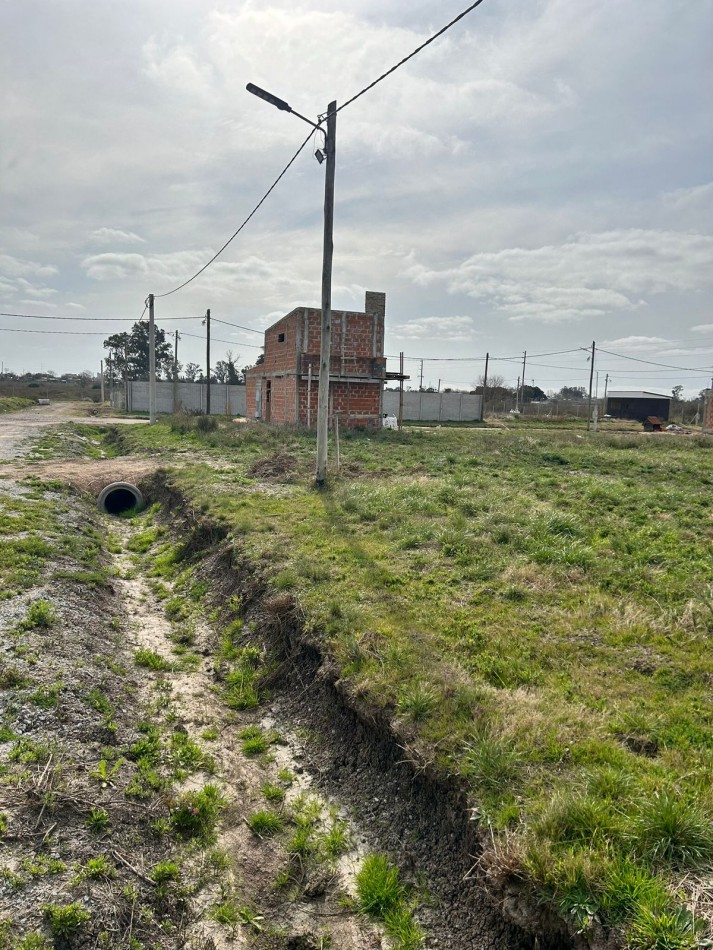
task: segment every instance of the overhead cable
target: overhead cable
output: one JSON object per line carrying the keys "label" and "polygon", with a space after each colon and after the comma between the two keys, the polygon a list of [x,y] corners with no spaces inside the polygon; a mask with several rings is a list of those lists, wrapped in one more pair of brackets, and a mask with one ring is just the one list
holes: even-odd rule
{"label": "overhead cable", "polygon": [[313,133],[311,131],[261,199],[237,229],[218,251],[214,254],[212,258],[188,279],[171,290],[161,294],[154,294],[155,299],[164,298],[177,292],[193,281],[209,267],[223,252],[244,228],[273,191],[311,139]]}
{"label": "overhead cable", "polygon": [[477,0],[422,44],[359,92],[341,105],[336,111],[340,112],[369,91],[432,43],[481,4],[484,0]]}

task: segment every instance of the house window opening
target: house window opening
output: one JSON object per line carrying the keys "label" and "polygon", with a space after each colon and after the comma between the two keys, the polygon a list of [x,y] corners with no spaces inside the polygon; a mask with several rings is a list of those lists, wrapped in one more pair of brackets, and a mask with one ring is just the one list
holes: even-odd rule
{"label": "house window opening", "polygon": [[282,343],[285,342],[285,333],[283,332],[278,334],[278,342]]}

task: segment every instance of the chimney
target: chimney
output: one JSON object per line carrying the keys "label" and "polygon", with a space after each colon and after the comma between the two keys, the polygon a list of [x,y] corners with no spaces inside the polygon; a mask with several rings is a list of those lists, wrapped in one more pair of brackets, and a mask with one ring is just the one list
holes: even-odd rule
{"label": "chimney", "polygon": [[385,293],[379,292],[366,291],[365,298],[365,313],[377,316],[383,320],[385,316]]}

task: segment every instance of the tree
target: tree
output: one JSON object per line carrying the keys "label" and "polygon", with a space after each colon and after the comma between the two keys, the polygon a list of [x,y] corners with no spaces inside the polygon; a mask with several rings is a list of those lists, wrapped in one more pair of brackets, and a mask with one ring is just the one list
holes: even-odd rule
{"label": "tree", "polygon": [[185,380],[189,382],[194,382],[201,373],[201,368],[199,364],[192,362],[190,362],[185,365],[184,374]]}
{"label": "tree", "polygon": [[681,395],[683,391],[684,387],[681,385],[677,385],[672,388],[672,398],[674,402],[679,402],[681,399]]}
{"label": "tree", "polygon": [[217,361],[213,369],[213,375],[218,383],[226,383],[228,376],[228,367],[225,361],[219,360],[221,361]]}
{"label": "tree", "polygon": [[583,387],[564,386],[557,395],[557,399],[566,400],[583,401],[587,396],[587,390]]}
{"label": "tree", "polygon": [[[111,372],[111,376],[132,379],[149,378],[149,323],[140,321],[134,324],[130,333],[113,334],[104,341],[103,347],[113,352]],[[163,329],[155,327],[155,356],[157,377],[163,372],[170,378],[173,357],[172,348]]]}
{"label": "tree", "polygon": [[522,392],[524,400],[533,401],[544,401],[548,398],[546,394],[539,386],[532,386],[524,385]]}
{"label": "tree", "polygon": [[[490,389],[499,389],[504,387],[505,380],[502,375],[494,374],[488,376],[487,383],[487,387]],[[478,378],[473,388],[478,392],[482,393],[483,386],[485,385],[485,377],[482,373]]]}

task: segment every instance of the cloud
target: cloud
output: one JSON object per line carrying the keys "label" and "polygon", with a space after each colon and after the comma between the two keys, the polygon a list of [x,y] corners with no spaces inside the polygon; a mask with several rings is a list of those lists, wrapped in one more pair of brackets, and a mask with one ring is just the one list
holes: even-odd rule
{"label": "cloud", "polygon": [[20,259],[6,254],[0,254],[0,274],[6,277],[13,278],[32,276],[50,276],[58,273],[58,268],[53,265],[47,265],[34,261]]}
{"label": "cloud", "polygon": [[647,351],[670,348],[676,345],[674,341],[664,338],[653,336],[639,336],[634,335],[602,342],[598,345],[603,348],[623,349],[631,351]]}
{"label": "cloud", "polygon": [[103,227],[91,232],[90,238],[99,243],[105,244],[116,243],[146,243],[145,239],[132,231],[127,231],[113,228]]}
{"label": "cloud", "polygon": [[471,340],[479,331],[474,330],[472,318],[468,316],[448,316],[444,317],[422,317],[391,327],[390,332],[401,338],[410,339],[437,339],[443,341],[462,341]]}
{"label": "cloud", "polygon": [[713,237],[707,235],[637,229],[578,234],[561,244],[530,249],[519,247],[472,255],[459,266],[437,270],[415,263],[406,272],[418,285],[427,286],[435,283],[444,284],[448,291],[488,300],[499,310],[509,314],[511,321],[528,319],[549,322],[598,317],[609,313],[633,311],[647,303],[642,297],[673,291],[685,292],[713,286]]}
{"label": "cloud", "polygon": [[696,333],[707,334],[713,333],[713,324],[700,324],[700,325],[691,326],[691,330]]}

